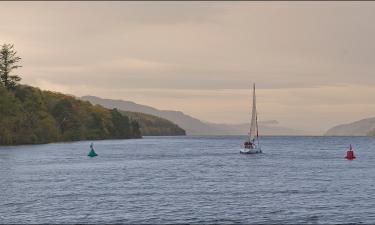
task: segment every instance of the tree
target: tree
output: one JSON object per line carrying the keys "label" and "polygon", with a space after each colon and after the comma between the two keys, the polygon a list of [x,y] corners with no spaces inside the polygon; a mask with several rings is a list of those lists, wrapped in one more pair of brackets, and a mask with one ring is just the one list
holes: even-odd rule
{"label": "tree", "polygon": [[14,46],[10,44],[4,44],[1,46],[0,55],[0,77],[1,81],[8,90],[10,89],[14,89],[17,84],[21,79],[18,75],[11,75],[11,72],[21,66],[16,64],[21,60],[21,58],[17,56],[16,57],[17,53],[14,49]]}
{"label": "tree", "polygon": [[142,136],[140,131],[140,127],[138,122],[134,120],[131,121],[132,133],[132,137],[140,137]]}
{"label": "tree", "polygon": [[114,136],[117,138],[127,138],[131,137],[131,131],[129,118],[125,115],[123,115],[115,108],[111,110],[112,120],[114,127]]}

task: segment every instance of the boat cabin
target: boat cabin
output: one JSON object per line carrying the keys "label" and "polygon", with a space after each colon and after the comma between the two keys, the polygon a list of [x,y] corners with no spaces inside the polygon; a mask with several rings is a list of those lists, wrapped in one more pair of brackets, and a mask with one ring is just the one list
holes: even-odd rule
{"label": "boat cabin", "polygon": [[252,142],[249,141],[245,141],[247,142],[244,142],[244,147],[248,149],[252,149],[254,147]]}

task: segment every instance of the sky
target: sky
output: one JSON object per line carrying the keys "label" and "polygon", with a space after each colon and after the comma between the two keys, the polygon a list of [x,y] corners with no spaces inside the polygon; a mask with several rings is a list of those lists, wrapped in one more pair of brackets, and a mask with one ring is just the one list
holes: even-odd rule
{"label": "sky", "polygon": [[259,120],[277,120],[283,126],[321,133],[335,125],[375,116],[375,2],[222,2],[103,2],[59,2],[0,2],[0,44],[13,43],[22,61],[22,68],[16,72],[23,78],[22,83],[78,96],[91,95],[107,98],[128,100],[162,109],[177,110],[205,121],[221,123],[239,123],[248,122],[251,105],[251,84],[256,82],[257,104]]}

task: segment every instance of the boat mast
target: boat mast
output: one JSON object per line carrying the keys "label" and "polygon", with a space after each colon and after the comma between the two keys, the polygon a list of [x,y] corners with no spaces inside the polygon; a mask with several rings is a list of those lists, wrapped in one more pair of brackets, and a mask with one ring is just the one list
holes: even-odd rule
{"label": "boat mast", "polygon": [[259,141],[259,130],[257,116],[257,111],[256,113],[256,135],[258,146],[260,146]]}
{"label": "boat mast", "polygon": [[[259,140],[259,130],[258,121],[257,110],[255,107],[256,125],[256,137],[259,148],[260,147]],[[254,84],[254,105],[255,103],[255,82]]]}
{"label": "boat mast", "polygon": [[256,116],[257,118],[256,111],[256,104],[255,87],[255,82],[253,85],[253,97],[252,114],[250,128],[249,137],[249,141],[251,141],[252,137],[255,136],[255,128],[257,125],[257,121],[255,120],[257,120]]}

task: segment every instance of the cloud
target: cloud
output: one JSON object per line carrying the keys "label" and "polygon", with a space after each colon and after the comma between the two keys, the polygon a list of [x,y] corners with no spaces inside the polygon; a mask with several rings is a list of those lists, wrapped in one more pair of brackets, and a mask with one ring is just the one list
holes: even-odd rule
{"label": "cloud", "polygon": [[[25,60],[25,69],[30,69],[54,66],[58,67],[87,66],[89,74],[81,73],[84,78],[105,73],[108,78],[103,85],[115,85],[126,79],[128,87],[150,88],[150,82],[139,82],[144,79],[159,76],[164,77],[151,82],[159,88],[215,89],[220,88],[245,88],[245,80],[254,81],[268,88],[288,88],[357,83],[368,84],[375,84],[374,71],[375,50],[371,43],[375,36],[375,29],[366,23],[375,17],[372,12],[375,7],[374,3],[346,3],[342,4],[324,3],[246,3],[177,3],[161,2],[157,3],[99,2],[48,2],[46,3],[25,3],[24,7],[19,7],[20,3],[6,3],[1,15],[4,15],[2,27],[8,36],[7,40],[19,43]],[[129,66],[139,64],[133,60],[172,65],[179,65],[154,71],[150,70],[129,71]],[[114,63],[114,67],[102,71],[97,65]],[[28,20],[14,19],[13,15],[18,13],[27,16]],[[73,82],[87,82],[84,79]]]}
{"label": "cloud", "polygon": [[259,95],[259,109],[262,113],[262,120],[277,120],[284,125],[317,129],[348,120],[354,120],[366,116],[375,115],[374,103],[371,98],[375,84],[375,44],[375,28],[369,21],[375,21],[375,2],[150,2],[0,2],[0,37],[2,42],[14,43],[22,59],[23,66],[19,71],[25,83],[79,95],[88,94],[132,100],[160,108],[181,110],[203,119],[218,122],[242,122],[247,120],[249,93],[249,86],[256,81]]}

